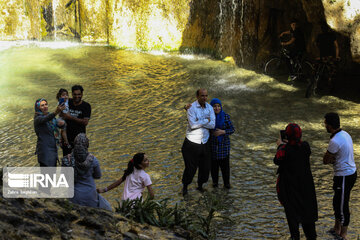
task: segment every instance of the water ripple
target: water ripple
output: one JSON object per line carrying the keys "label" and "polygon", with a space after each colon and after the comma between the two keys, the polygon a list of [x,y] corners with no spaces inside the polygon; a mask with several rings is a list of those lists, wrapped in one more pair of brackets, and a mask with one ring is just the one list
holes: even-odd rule
{"label": "water ripple", "polygon": [[[359,104],[330,97],[309,100],[303,98],[302,86],[291,86],[252,72],[237,68],[232,65],[203,57],[169,54],[161,55],[118,50],[106,47],[96,47],[80,46],[62,49],[17,47],[0,51],[0,81],[2,100],[0,104],[0,166],[33,166],[38,163],[34,154],[36,139],[33,129],[33,105],[36,98],[44,97],[49,100],[50,109],[55,109],[55,94],[62,86],[69,90],[73,84],[82,84],[84,88],[84,99],[92,104],[92,115],[87,130],[90,141],[90,150],[100,161],[104,176],[96,183],[103,188],[121,176],[131,156],[138,151],[145,151],[150,156],[150,167],[147,171],[152,177],[157,198],[170,197],[171,203],[182,202],[192,207],[201,195],[195,189],[195,183],[189,186],[190,199],[184,202],[181,196],[181,178],[184,165],[180,149],[185,136],[186,120],[184,104],[194,101],[196,88],[205,87],[209,92],[209,98],[218,97],[223,101],[225,111],[230,115],[236,130],[232,136],[231,181],[233,188],[228,191],[222,188],[212,190],[211,179],[205,187],[216,194],[226,197],[226,208],[221,214],[232,217],[234,223],[215,222],[218,233],[217,239],[285,239],[289,236],[284,211],[278,202],[275,190],[276,168],[272,161],[276,148],[275,143],[279,130],[291,122],[298,122],[302,127],[304,140],[308,140],[312,148],[311,162],[319,205],[318,237],[327,240],[326,230],[333,224],[331,201],[332,168],[322,165],[321,159],[329,137],[322,125],[324,112],[337,111],[342,115],[342,125],[353,136],[357,164],[360,154]],[[352,216],[349,238],[356,239],[360,227],[360,204],[356,200],[359,196],[359,184],[355,184],[351,202]],[[122,193],[122,186],[103,195],[115,206]]]}

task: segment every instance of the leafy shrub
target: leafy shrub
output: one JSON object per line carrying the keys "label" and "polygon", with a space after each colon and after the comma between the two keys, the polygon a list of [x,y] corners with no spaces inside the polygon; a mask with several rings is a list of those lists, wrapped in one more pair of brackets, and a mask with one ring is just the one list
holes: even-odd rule
{"label": "leafy shrub", "polygon": [[121,202],[117,201],[118,205],[115,209],[116,212],[120,213],[126,217],[140,223],[146,223],[154,226],[171,228],[175,226],[179,226],[184,227],[188,226],[188,221],[185,209],[179,208],[177,203],[174,208],[168,207],[168,198],[159,201],[146,198],[143,202],[142,198],[131,200],[126,200]]}
{"label": "leafy shrub", "polygon": [[204,213],[197,211],[194,213],[196,221],[192,225],[196,226],[197,232],[201,234],[204,237],[210,239],[215,239],[216,235],[215,228],[212,227],[215,219],[219,219],[231,222],[231,218],[217,214],[216,213],[220,211],[225,209],[224,199],[224,195],[219,196],[214,194],[209,193],[205,193],[198,201],[197,209],[202,209]]}
{"label": "leafy shrub", "polygon": [[182,206],[180,206],[176,203],[174,207],[168,206],[168,198],[160,200],[152,200],[148,198],[144,200],[140,198],[133,200],[126,200],[121,202],[117,201],[118,205],[115,209],[115,211],[132,220],[143,224],[145,223],[160,227],[172,228],[179,226],[205,238],[214,239],[216,235],[215,230],[212,226],[213,219],[220,219],[231,220],[228,218],[215,213],[224,209],[225,209],[224,201],[214,194],[206,193],[197,201],[196,211],[192,211]]}

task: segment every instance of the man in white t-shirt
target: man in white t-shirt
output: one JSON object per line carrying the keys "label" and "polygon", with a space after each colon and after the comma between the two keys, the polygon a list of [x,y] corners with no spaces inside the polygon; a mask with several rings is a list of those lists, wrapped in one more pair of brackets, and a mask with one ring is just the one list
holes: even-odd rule
{"label": "man in white t-shirt", "polygon": [[182,179],[183,187],[183,195],[187,195],[187,187],[191,182],[198,168],[199,168],[198,175],[198,190],[203,191],[202,184],[208,181],[210,171],[211,155],[210,141],[208,141],[210,136],[209,130],[215,128],[215,114],[212,106],[206,102],[207,100],[208,94],[206,89],[200,89],[196,91],[197,100],[191,104],[191,106],[187,111],[188,127],[187,125],[186,136],[182,148],[182,153],[185,165],[185,167]]}
{"label": "man in white t-shirt", "polygon": [[356,181],[357,176],[356,165],[354,159],[352,138],[348,133],[340,128],[340,119],[338,113],[328,113],[324,116],[325,120],[324,122],[328,133],[331,133],[330,140],[327,150],[323,158],[323,164],[333,164],[334,171],[333,186],[334,193],[333,202],[333,207],[335,214],[335,224],[333,228],[331,228],[329,232],[334,235],[341,238],[346,239],[347,231],[350,220],[350,212],[349,207],[350,193]]}

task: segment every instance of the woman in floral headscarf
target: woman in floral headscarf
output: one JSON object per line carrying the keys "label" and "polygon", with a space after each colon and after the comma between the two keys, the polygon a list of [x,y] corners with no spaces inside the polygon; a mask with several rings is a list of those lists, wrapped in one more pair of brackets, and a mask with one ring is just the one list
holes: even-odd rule
{"label": "woman in floral headscarf", "polygon": [[74,168],[74,197],[70,201],[77,204],[85,206],[95,207],[102,208],[107,210],[112,211],[110,203],[98,193],[96,189],[96,185],[94,179],[101,179],[101,171],[99,162],[95,156],[88,152],[89,142],[88,138],[86,137],[85,133],[79,133],[74,140],[74,147],[71,154],[63,157],[62,162],[62,166],[70,166]]}
{"label": "woman in floral headscarf", "polygon": [[65,107],[64,105],[59,105],[53,113],[48,113],[48,103],[46,99],[41,98],[41,99],[36,100],[35,105],[34,127],[37,137],[37,141],[36,152],[40,166],[45,166],[54,167],[57,165],[58,157],[57,147],[59,143],[59,128],[63,128],[65,126],[65,122],[56,120],[55,116],[61,112]]}
{"label": "woman in floral headscarf", "polygon": [[309,144],[306,142],[301,141],[302,132],[298,124],[290,123],[285,130],[286,139],[284,140],[278,139],[277,144],[278,145],[277,152],[274,158],[274,163],[279,166],[278,171],[277,190],[279,201],[284,207],[287,220],[292,239],[300,239],[299,224],[301,223],[302,227],[307,239],[316,239],[316,232],[315,223],[318,218],[318,213],[316,196],[314,184],[310,166],[310,156],[311,152]]}

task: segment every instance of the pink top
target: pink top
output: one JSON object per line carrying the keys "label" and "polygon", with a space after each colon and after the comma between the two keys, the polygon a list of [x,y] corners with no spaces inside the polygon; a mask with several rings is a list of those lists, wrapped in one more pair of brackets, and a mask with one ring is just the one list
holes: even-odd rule
{"label": "pink top", "polygon": [[132,200],[141,197],[143,192],[145,188],[146,187],[152,184],[150,177],[145,171],[141,169],[141,170],[134,168],[134,172],[126,177],[122,200],[126,200],[128,199]]}

